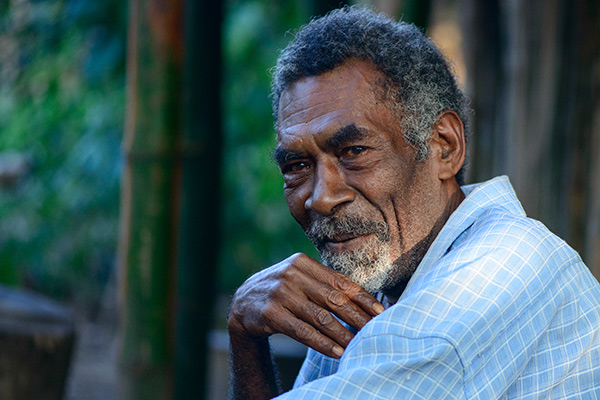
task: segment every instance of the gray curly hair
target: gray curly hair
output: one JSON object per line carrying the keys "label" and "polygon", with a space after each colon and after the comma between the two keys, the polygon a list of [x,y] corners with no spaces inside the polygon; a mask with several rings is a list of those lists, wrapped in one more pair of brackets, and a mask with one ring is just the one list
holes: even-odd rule
{"label": "gray curly hair", "polygon": [[[419,160],[425,160],[431,151],[428,143],[432,133],[432,128],[441,112],[447,110],[455,111],[463,122],[466,137],[468,136],[467,99],[458,86],[449,63],[438,48],[413,25],[396,21],[383,14],[377,14],[366,7],[345,7],[333,11],[323,17],[313,20],[298,31],[294,38],[282,52],[273,71],[272,96],[273,115],[277,124],[280,95],[292,84],[303,77],[315,76],[331,70],[350,59],[366,60],[371,62],[388,78],[381,82],[381,92],[388,101],[386,102],[397,116],[405,140],[416,149]],[[463,184],[464,166],[456,176],[459,183]]]}

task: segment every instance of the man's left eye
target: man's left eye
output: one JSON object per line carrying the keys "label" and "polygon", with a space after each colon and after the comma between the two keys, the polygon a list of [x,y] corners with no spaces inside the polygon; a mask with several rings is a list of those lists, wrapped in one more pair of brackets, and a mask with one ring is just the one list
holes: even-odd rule
{"label": "man's left eye", "polygon": [[366,150],[366,147],[360,146],[352,146],[344,149],[343,150],[341,156],[344,157],[354,157],[358,155]]}

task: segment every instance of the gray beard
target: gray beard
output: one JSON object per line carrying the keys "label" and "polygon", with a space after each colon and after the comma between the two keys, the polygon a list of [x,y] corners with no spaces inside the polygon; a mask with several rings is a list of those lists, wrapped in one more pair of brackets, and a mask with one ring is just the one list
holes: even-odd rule
{"label": "gray beard", "polygon": [[[362,287],[371,294],[390,288],[411,275],[407,268],[402,266],[399,259],[395,261],[391,259],[391,242],[388,225],[383,222],[375,222],[364,218],[352,217],[343,218],[337,217],[323,217],[314,221],[306,234],[320,253],[322,263],[330,268],[347,276],[354,282]],[[332,238],[337,234],[349,234],[362,235],[373,234],[362,247],[355,250],[336,253],[329,252],[325,245],[326,241]]]}

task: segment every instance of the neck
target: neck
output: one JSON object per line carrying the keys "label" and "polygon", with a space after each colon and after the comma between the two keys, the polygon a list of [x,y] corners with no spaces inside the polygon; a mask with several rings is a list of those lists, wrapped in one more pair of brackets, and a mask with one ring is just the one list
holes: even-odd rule
{"label": "neck", "polygon": [[384,299],[384,303],[387,307],[396,303],[406,287],[410,279],[433,242],[450,216],[465,198],[464,194],[456,184],[456,189],[449,198],[443,211],[440,216],[436,221],[429,233],[407,252],[402,255],[394,264],[398,264],[399,270],[405,270],[400,280],[392,286],[383,289]]}

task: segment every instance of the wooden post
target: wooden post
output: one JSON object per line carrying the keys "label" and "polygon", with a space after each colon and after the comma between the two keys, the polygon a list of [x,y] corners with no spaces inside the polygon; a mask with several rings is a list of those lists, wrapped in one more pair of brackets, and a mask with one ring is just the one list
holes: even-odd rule
{"label": "wooden post", "polygon": [[177,317],[175,380],[175,399],[205,399],[207,388],[208,332],[211,328],[216,292],[215,286],[219,240],[222,132],[221,127],[221,43],[222,5],[221,1],[205,2],[187,1],[185,11],[185,59],[183,117],[184,121],[183,172],[181,203],[181,218],[178,269]]}
{"label": "wooden post", "polygon": [[125,135],[123,145],[126,158],[123,172],[119,261],[120,271],[120,297],[122,345],[121,352],[121,399],[171,399],[173,394],[174,324],[174,311],[180,187],[181,174],[180,141],[182,128],[181,99],[183,59],[182,0],[130,0],[130,16],[127,75],[127,114]]}
{"label": "wooden post", "polygon": [[207,335],[211,322],[219,238],[218,233],[221,148],[220,78],[221,74],[221,1],[208,4],[191,1],[130,0],[127,121],[124,142],[126,158],[122,190],[122,221],[120,246],[122,330],[122,372],[121,399],[200,399],[205,397],[208,353]]}

